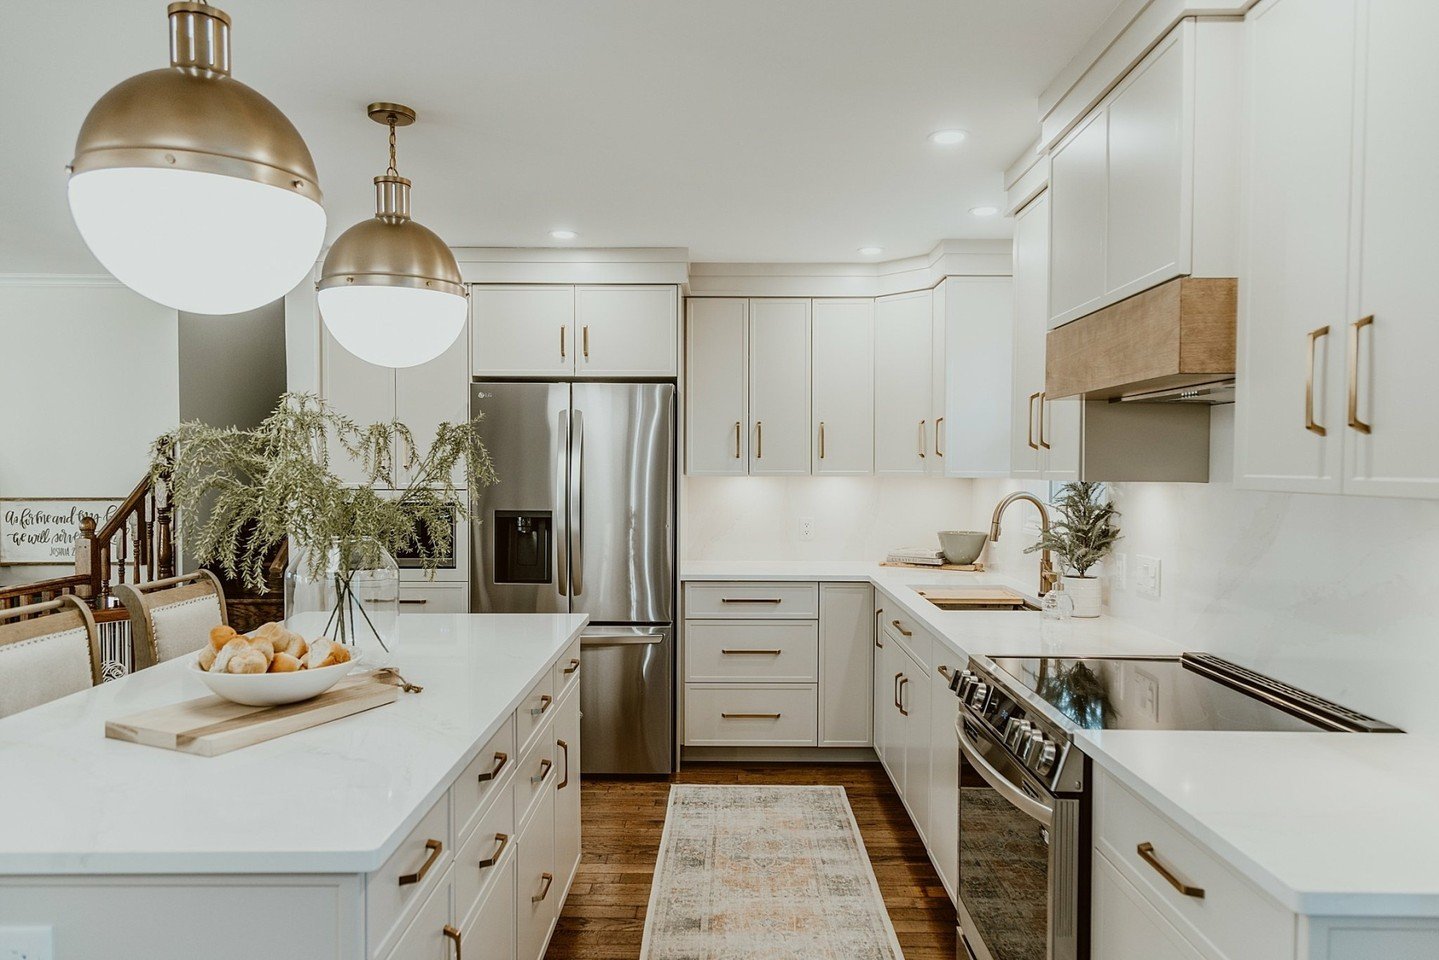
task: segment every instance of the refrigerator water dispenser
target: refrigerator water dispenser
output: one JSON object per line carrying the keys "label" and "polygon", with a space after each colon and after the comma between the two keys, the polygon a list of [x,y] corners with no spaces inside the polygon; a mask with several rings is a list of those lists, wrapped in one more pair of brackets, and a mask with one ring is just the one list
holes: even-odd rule
{"label": "refrigerator water dispenser", "polygon": [[553,562],[552,515],[550,511],[513,511],[497,510],[494,514],[495,539],[494,580],[498,583],[547,583],[552,581]]}

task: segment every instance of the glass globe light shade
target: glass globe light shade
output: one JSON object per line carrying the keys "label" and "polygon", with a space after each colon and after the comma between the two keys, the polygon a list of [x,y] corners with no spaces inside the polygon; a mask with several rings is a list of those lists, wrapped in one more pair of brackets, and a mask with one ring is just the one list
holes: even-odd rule
{"label": "glass globe light shade", "polygon": [[319,310],[326,326],[341,346],[362,360],[379,366],[406,367],[417,365],[439,356],[456,341],[464,327],[467,314],[467,299],[454,293],[410,287],[367,285],[323,288],[317,294]]}

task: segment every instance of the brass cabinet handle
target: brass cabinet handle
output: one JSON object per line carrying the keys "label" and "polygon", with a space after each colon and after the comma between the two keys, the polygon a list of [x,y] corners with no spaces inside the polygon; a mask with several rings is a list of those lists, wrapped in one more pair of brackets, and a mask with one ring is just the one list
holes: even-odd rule
{"label": "brass cabinet handle", "polygon": [[722,719],[765,719],[776,720],[780,718],[782,714],[777,712],[773,713],[731,713],[721,712]]}
{"label": "brass cabinet handle", "polygon": [[742,425],[741,421],[735,421],[735,435],[734,458],[741,459],[741,437]]}
{"label": "brass cabinet handle", "polygon": [[941,664],[937,668],[937,672],[941,677],[947,681],[952,681],[952,673],[946,665]]}
{"label": "brass cabinet handle", "polygon": [[897,618],[891,621],[892,626],[904,637],[912,637],[912,632],[907,630],[902,627],[901,623]]}
{"label": "brass cabinet handle", "polygon": [[898,701],[899,711],[902,716],[909,716],[909,712],[905,708],[903,704],[904,700],[904,694],[905,688],[910,681],[908,677],[902,676],[899,683],[898,692],[899,692]]}
{"label": "brass cabinet handle", "polygon": [[505,850],[510,839],[509,835],[502,833],[496,833],[494,836],[497,842],[497,846],[490,857],[478,861],[478,868],[485,869],[494,866]]}
{"label": "brass cabinet handle", "polygon": [[407,598],[403,597],[399,599],[399,604],[414,604],[421,605],[429,603],[427,598]]}
{"label": "brass cabinet handle", "polygon": [[945,417],[942,416],[935,419],[935,448],[934,452],[937,457],[943,458],[944,454],[941,445],[942,431],[942,427]]}
{"label": "brass cabinet handle", "polygon": [[882,649],[884,646],[882,639],[883,632],[880,626],[880,621],[884,612],[882,608],[877,608],[875,616],[875,647]]}
{"label": "brass cabinet handle", "polygon": [[589,340],[589,336],[590,326],[587,324],[582,327],[582,335],[583,345],[582,347],[584,360],[588,361],[590,357]]}
{"label": "brass cabinet handle", "polygon": [[544,882],[544,888],[538,895],[532,896],[531,901],[537,903],[542,901],[547,897],[553,882],[553,874],[549,872],[542,872],[541,877]]}
{"label": "brass cabinet handle", "polygon": [[506,765],[508,761],[508,755],[503,752],[495,752],[494,757],[496,762],[492,770],[487,772],[478,774],[478,782],[486,782],[494,780]]}
{"label": "brass cabinet handle", "polygon": [[1038,437],[1039,447],[1047,450],[1051,448],[1049,443],[1045,440],[1045,404],[1047,401],[1046,394],[1042,391],[1038,396],[1039,423],[1038,432]]}
{"label": "brass cabinet handle", "polygon": [[732,598],[724,597],[720,602],[725,604],[734,603],[778,604],[783,603],[782,598]]}
{"label": "brass cabinet handle", "polygon": [[1351,324],[1349,342],[1348,425],[1357,431],[1366,434],[1372,433],[1372,425],[1358,418],[1359,334],[1361,329],[1374,323],[1374,315],[1369,315]]}
{"label": "brass cabinet handle", "polygon": [[1037,392],[1029,395],[1029,402],[1027,424],[1027,445],[1034,450],[1041,449],[1034,439],[1034,408],[1035,402],[1042,394]]}
{"label": "brass cabinet handle", "polygon": [[1307,334],[1308,348],[1308,358],[1305,391],[1305,429],[1321,436],[1327,436],[1327,429],[1317,422],[1314,415],[1314,387],[1316,363],[1316,346],[1319,338],[1329,336],[1330,326],[1326,325],[1311,331]]}
{"label": "brass cabinet handle", "polygon": [[440,840],[428,839],[425,845],[429,853],[425,861],[416,873],[399,875],[398,886],[411,885],[422,881],[443,851],[443,845]]}
{"label": "brass cabinet handle", "polygon": [[822,420],[819,424],[818,446],[819,444],[819,459],[825,459],[825,424]]}
{"label": "brass cabinet handle", "polygon": [[570,675],[574,673],[579,669],[581,662],[579,658],[571,658],[567,667],[563,669],[562,673],[565,675]]}
{"label": "brass cabinet handle", "polygon": [[540,767],[540,772],[529,779],[533,785],[544,781],[553,767],[553,761],[547,758],[541,760]]}
{"label": "brass cabinet handle", "polygon": [[918,457],[923,460],[926,456],[927,438],[926,425],[928,420],[920,420],[918,423]]}
{"label": "brass cabinet handle", "polygon": [[762,459],[762,421],[756,421],[756,459]]}
{"label": "brass cabinet handle", "polygon": [[443,935],[452,941],[455,947],[455,960],[462,960],[462,950],[461,935],[460,931],[450,924],[446,924],[442,929]]}
{"label": "brass cabinet handle", "polygon": [[782,655],[782,649],[749,649],[721,648],[722,655]]}
{"label": "brass cabinet handle", "polygon": [[1193,886],[1183,882],[1167,867],[1159,860],[1154,851],[1154,845],[1149,842],[1144,842],[1137,845],[1137,854],[1182,895],[1198,899],[1204,899],[1206,893],[1203,888]]}
{"label": "brass cabinet handle", "polygon": [[569,775],[570,771],[569,762],[569,747],[567,741],[560,739],[556,739],[556,745],[563,751],[564,759],[562,780],[556,786],[557,790],[566,788],[569,784]]}
{"label": "brass cabinet handle", "polygon": [[546,712],[553,702],[553,697],[547,694],[540,697],[540,707],[531,707],[530,712],[532,716],[539,716]]}
{"label": "brass cabinet handle", "polygon": [[566,350],[566,326],[562,324],[559,328],[559,342],[561,359],[566,359],[567,355]]}
{"label": "brass cabinet handle", "polygon": [[894,682],[893,702],[896,709],[901,709],[899,699],[899,686],[903,673],[895,673]]}

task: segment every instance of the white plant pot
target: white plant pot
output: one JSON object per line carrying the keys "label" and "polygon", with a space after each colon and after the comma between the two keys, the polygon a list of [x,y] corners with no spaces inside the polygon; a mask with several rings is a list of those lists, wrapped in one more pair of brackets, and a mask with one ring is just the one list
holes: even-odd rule
{"label": "white plant pot", "polygon": [[1077,577],[1066,575],[1063,579],[1063,589],[1070,597],[1073,603],[1073,616],[1081,618],[1095,618],[1101,616],[1102,604],[1101,579],[1096,577]]}

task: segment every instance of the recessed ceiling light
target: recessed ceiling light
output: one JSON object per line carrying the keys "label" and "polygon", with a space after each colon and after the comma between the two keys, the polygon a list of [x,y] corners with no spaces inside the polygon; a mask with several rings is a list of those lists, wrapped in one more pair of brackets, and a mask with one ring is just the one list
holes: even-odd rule
{"label": "recessed ceiling light", "polygon": [[957,144],[966,139],[967,134],[963,130],[955,129],[943,129],[932,132],[928,137],[931,142],[941,145],[952,145]]}
{"label": "recessed ceiling light", "polygon": [[986,217],[992,216],[998,213],[998,208],[993,206],[979,206],[970,209],[969,211],[973,216]]}
{"label": "recessed ceiling light", "polygon": [[883,253],[883,248],[876,246],[865,246],[858,248],[858,254],[865,256],[876,256]]}
{"label": "recessed ceiling light", "polygon": [[575,231],[566,229],[556,229],[549,232],[550,237],[557,240],[574,240],[578,235]]}

